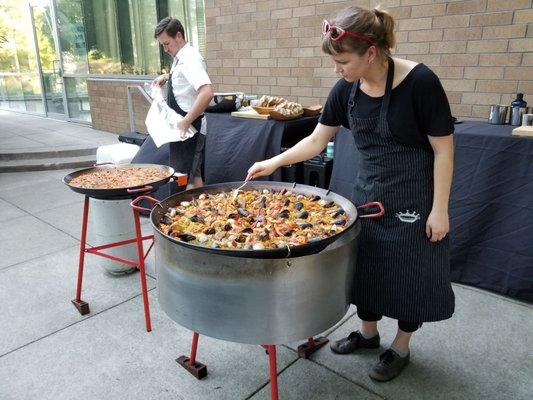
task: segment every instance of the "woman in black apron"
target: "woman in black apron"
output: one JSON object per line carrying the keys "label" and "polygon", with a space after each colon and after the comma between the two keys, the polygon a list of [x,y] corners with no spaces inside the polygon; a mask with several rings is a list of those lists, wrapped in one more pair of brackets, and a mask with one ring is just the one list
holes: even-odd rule
{"label": "woman in black apron", "polygon": [[453,164],[453,123],[448,102],[438,79],[426,66],[409,61],[390,58],[390,50],[394,45],[394,21],[390,15],[378,9],[370,10],[353,7],[341,12],[332,22],[324,21],[322,49],[333,58],[336,72],[344,76],[331,91],[319,123],[313,134],[289,150],[269,160],[254,164],[249,170],[248,179],[270,174],[277,168],[313,157],[322,150],[341,125],[351,130],[359,153],[359,171],[352,198],[356,205],[378,200],[384,204],[385,214],[380,220],[363,219],[353,286],[353,303],[362,322],[361,329],[332,344],[331,348],[335,353],[346,354],[361,348],[377,348],[381,345],[376,323],[383,315],[398,320],[397,334],[391,346],[381,356],[368,375],[375,380],[387,381],[397,376],[409,361],[411,335],[425,322],[444,320],[452,316],[454,309],[454,296],[449,277],[448,204]]}

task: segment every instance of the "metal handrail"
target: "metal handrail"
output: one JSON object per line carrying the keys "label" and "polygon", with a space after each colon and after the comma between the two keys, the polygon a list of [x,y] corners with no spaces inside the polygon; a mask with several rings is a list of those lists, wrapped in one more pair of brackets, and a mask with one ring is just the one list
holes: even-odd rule
{"label": "metal handrail", "polygon": [[126,85],[126,91],[128,106],[128,112],[131,132],[136,132],[135,117],[134,119],[133,104],[131,90],[134,89],[138,90],[145,98],[151,105],[153,100],[148,93],[142,86],[138,85]]}

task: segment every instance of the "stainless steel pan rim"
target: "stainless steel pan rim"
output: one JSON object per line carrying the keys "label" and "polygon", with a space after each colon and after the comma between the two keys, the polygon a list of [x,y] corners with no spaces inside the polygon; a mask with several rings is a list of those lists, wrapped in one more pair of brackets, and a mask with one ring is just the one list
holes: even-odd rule
{"label": "stainless steel pan rim", "polygon": [[202,252],[233,257],[274,259],[279,258],[295,258],[319,252],[338,239],[352,228],[358,217],[357,209],[350,201],[339,195],[328,190],[294,183],[259,181],[254,181],[247,184],[242,191],[259,190],[264,189],[278,191],[284,189],[289,190],[294,193],[308,195],[317,195],[326,200],[334,201],[345,210],[348,216],[346,227],[343,231],[322,240],[316,242],[298,246],[290,246],[284,248],[257,250],[239,249],[215,249],[181,241],[166,235],[159,228],[159,222],[168,208],[174,206],[182,201],[190,201],[204,193],[210,194],[224,192],[229,192],[241,186],[242,182],[234,182],[210,185],[195,189],[185,191],[171,196],[156,204],[151,213],[150,217],[153,228],[168,240],[179,245]]}

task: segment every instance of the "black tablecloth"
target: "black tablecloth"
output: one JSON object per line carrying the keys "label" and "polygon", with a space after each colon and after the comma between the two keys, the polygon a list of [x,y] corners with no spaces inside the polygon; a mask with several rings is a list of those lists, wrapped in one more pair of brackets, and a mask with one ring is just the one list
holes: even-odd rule
{"label": "black tablecloth", "polygon": [[[512,126],[492,125],[482,122],[466,121],[455,126],[455,167],[450,202],[452,280],[491,290],[533,303],[533,138],[511,136]],[[342,129],[336,136],[334,167],[329,189],[351,199],[353,185],[357,172],[358,156],[353,138],[348,130]]]}
{"label": "black tablecloth", "polygon": [[[233,117],[226,113],[207,113],[207,130],[205,152],[205,168],[204,172],[206,185],[224,182],[241,181],[245,179],[248,169],[254,162],[263,160],[279,154],[282,146],[290,146],[311,133],[318,121],[318,116],[301,118],[296,120],[284,121],[250,119]],[[281,170],[277,170],[273,175],[266,179],[281,181]]]}

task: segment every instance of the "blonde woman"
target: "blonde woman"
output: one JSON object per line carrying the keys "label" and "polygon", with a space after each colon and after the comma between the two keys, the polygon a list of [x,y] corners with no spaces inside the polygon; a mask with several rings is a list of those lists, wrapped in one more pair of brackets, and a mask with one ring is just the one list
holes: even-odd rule
{"label": "blonde woman", "polygon": [[362,227],[353,286],[353,303],[361,320],[361,329],[330,345],[333,351],[342,354],[352,353],[362,348],[378,348],[380,344],[377,322],[384,316],[398,320],[398,328],[393,342],[379,357],[368,376],[379,381],[387,381],[397,377],[409,361],[411,335],[425,322],[444,320],[451,317],[454,311],[454,298],[449,275],[449,246],[447,234],[449,230],[448,206],[453,166],[453,123],[448,101],[438,77],[425,65],[412,61],[391,57],[390,50],[395,44],[393,17],[383,10],[352,7],[323,22],[322,50],[331,57],[337,73],[343,76],[331,90],[319,123],[313,133],[289,150],[271,159],[256,163],[248,171],[248,179],[270,174],[279,167],[309,159],[321,152],[342,125],[352,131],[359,154],[359,170],[352,198],[357,205],[379,199],[384,205],[387,214],[380,219],[361,219]]}

